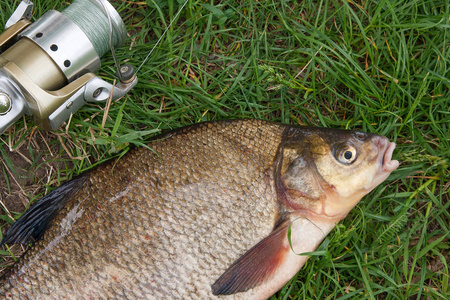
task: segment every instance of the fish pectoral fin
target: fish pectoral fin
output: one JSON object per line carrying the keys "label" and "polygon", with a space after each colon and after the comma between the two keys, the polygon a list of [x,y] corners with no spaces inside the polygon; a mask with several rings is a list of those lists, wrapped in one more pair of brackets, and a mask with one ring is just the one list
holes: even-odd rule
{"label": "fish pectoral fin", "polygon": [[273,276],[277,269],[283,261],[289,249],[289,245],[287,237],[288,229],[290,221],[286,220],[279,224],[275,230],[271,234],[261,241],[248,251],[229,267],[212,286],[213,295],[228,295],[249,290],[262,284],[268,280]]}
{"label": "fish pectoral fin", "polygon": [[8,230],[0,244],[0,246],[4,244],[26,244],[38,240],[48,228],[51,221],[72,197],[83,185],[88,176],[83,174],[62,185],[43,197],[20,217]]}

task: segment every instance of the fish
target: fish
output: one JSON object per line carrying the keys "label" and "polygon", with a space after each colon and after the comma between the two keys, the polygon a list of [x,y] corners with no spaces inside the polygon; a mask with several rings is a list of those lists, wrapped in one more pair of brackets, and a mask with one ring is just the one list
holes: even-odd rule
{"label": "fish", "polygon": [[327,235],[364,196],[385,180],[400,164],[391,158],[396,145],[383,136],[357,131],[289,125],[254,119],[204,122],[184,127],[157,136],[145,147],[135,147],[120,159],[108,162],[74,178],[46,195],[19,218],[6,234],[2,243],[31,243],[31,247],[0,280],[0,298],[5,299],[101,299],[118,298],[141,299],[266,299],[275,293],[299,271],[309,257],[301,253],[313,252]]}

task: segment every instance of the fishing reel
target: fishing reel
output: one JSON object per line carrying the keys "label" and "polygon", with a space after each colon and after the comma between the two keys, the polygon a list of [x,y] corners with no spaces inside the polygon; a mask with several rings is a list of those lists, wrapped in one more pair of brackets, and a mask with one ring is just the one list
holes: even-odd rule
{"label": "fishing reel", "polygon": [[127,64],[118,67],[118,84],[112,85],[94,74],[100,69],[100,57],[108,51],[112,51],[114,57],[114,47],[122,45],[126,37],[126,28],[119,14],[107,0],[76,0],[67,8],[61,12],[53,10],[47,12],[34,23],[30,22],[33,3],[28,0],[23,0],[5,25],[6,30],[0,35],[0,134],[16,121],[24,115],[32,115],[35,123],[46,130],[55,130],[87,102],[97,102],[105,101],[112,97],[112,101],[123,96],[138,82],[133,67]]}

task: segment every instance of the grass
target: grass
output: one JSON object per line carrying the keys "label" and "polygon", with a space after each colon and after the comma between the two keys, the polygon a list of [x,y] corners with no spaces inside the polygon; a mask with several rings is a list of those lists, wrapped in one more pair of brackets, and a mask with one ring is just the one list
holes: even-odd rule
{"label": "grass", "polygon": [[[450,175],[450,50],[450,7],[446,1],[381,0],[377,1],[255,1],[247,0],[201,1],[189,0],[188,4],[138,73],[139,83],[127,96],[112,104],[104,128],[101,124],[104,113],[103,105],[86,105],[72,119],[69,126],[52,133],[47,133],[22,120],[0,137],[0,166],[1,200],[9,203],[0,217],[7,225],[33,200],[70,178],[111,157],[123,155],[132,144],[141,145],[157,131],[208,120],[239,118],[259,118],[287,123],[363,130],[387,136],[398,145],[394,157],[402,163],[388,180],[367,196],[325,240],[298,275],[270,299],[448,299],[450,295],[449,279]],[[113,4],[123,17],[130,35],[126,45],[116,50],[119,59],[138,67],[184,1],[132,1],[114,0]],[[34,19],[51,8],[62,9],[69,3],[46,0],[36,0]],[[106,54],[99,74],[111,83],[115,73],[111,55]],[[18,2],[12,4],[0,3],[0,23],[4,24]],[[12,259],[6,254],[4,264]]]}

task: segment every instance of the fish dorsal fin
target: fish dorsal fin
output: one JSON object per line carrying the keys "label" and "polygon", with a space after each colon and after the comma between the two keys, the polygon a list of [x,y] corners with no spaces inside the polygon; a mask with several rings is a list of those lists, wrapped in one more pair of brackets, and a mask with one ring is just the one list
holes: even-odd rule
{"label": "fish dorsal fin", "polygon": [[280,223],[274,231],[248,251],[229,267],[212,286],[213,295],[228,295],[249,290],[262,284],[272,277],[284,259],[286,254],[289,249],[289,244],[287,238],[288,228],[290,223],[289,219]]}
{"label": "fish dorsal fin", "polygon": [[84,174],[77,177],[57,188],[42,198],[19,218],[11,227],[7,232],[0,244],[0,246],[4,244],[26,244],[38,240],[48,228],[51,221],[72,197],[83,185],[88,175]]}

